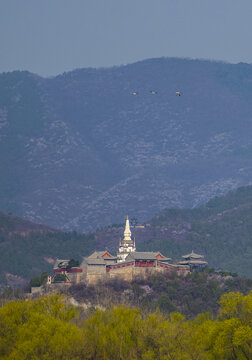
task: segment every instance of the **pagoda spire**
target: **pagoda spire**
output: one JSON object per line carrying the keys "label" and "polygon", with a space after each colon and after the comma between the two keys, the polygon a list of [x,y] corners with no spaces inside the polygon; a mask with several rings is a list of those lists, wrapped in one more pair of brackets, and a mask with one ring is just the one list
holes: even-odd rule
{"label": "pagoda spire", "polygon": [[125,227],[124,233],[124,237],[123,241],[126,243],[133,241],[131,239],[131,233],[130,228],[129,217],[127,216]]}

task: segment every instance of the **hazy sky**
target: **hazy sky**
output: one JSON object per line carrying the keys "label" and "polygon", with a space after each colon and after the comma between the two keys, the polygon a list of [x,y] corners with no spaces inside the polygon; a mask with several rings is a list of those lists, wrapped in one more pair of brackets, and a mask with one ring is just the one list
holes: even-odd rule
{"label": "hazy sky", "polygon": [[245,62],[252,63],[252,0],[0,0],[0,72],[25,69],[44,76],[55,75],[75,68],[86,67],[98,67],[125,64],[152,57],[184,57],[214,59],[232,62]]}

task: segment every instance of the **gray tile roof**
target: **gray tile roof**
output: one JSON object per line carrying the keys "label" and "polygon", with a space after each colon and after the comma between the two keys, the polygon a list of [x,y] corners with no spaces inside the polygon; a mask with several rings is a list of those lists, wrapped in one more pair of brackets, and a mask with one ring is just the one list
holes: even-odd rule
{"label": "gray tile roof", "polygon": [[165,257],[163,258],[157,258],[156,256],[161,253],[159,252],[131,252],[126,258],[125,260],[131,260],[129,259],[140,260],[155,260],[157,259],[163,261],[161,260],[166,260],[170,259]]}
{"label": "gray tile roof", "polygon": [[[83,260],[89,265],[102,265],[107,266],[105,265],[109,263],[109,261],[115,261],[117,258],[113,256],[106,250],[104,251],[96,251],[92,253],[89,257],[85,257]],[[105,257],[104,259],[103,255],[106,253],[107,253],[112,257]]]}
{"label": "gray tile roof", "polygon": [[194,259],[200,259],[205,257],[202,255],[197,254],[192,251],[191,253],[183,256],[181,256],[185,259],[191,258]]}

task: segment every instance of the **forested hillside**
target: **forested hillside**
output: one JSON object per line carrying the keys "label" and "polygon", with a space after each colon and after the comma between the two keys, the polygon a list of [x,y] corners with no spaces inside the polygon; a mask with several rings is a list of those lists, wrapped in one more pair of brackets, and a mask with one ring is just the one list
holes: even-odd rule
{"label": "forested hillside", "polygon": [[[252,276],[252,267],[251,263],[252,249],[252,186],[240,188],[227,194],[226,196],[214,198],[201,207],[189,210],[169,209],[163,211],[152,220],[151,224],[153,228],[171,228],[176,227],[173,231],[174,236],[169,239],[161,238],[157,238],[151,244],[151,248],[159,248],[166,252],[172,253],[172,256],[176,257],[186,249],[189,251],[193,249],[206,255],[208,261],[213,267],[238,272],[245,275]],[[142,246],[146,246],[145,241]]]}
{"label": "forested hillside", "polygon": [[[6,213],[11,212],[66,231],[94,230],[98,227],[122,222],[126,214],[137,217],[142,223],[164,208],[179,207],[192,207],[202,204],[215,195],[225,194],[228,190],[251,183],[252,170],[251,161],[252,65],[241,63],[237,65],[197,60],[160,58],[146,60],[130,65],[105,69],[78,69],[46,80],[28,72],[5,73],[0,75],[0,209]],[[176,91],[180,91],[182,96],[176,96]]]}
{"label": "forested hillside", "polygon": [[0,212],[0,285],[21,286],[27,283],[31,277],[39,274],[43,271],[51,272],[53,264],[56,258],[76,258],[81,259],[81,255],[89,253],[95,248],[94,234],[78,234],[75,232],[64,233],[46,226],[30,222],[12,215],[7,215]]}
{"label": "forested hillside", "polygon": [[[252,251],[252,186],[240,188],[229,193],[225,196],[215,198],[200,207],[192,209],[167,209],[162,211],[143,227],[131,227],[132,235],[136,237],[136,246],[138,251],[160,251],[165,255],[171,257],[173,261],[181,260],[181,256],[193,250],[198,253],[205,255],[210,267],[224,271],[236,272],[241,275],[252,277],[252,267],[251,263]],[[1,277],[0,283],[21,283],[23,278],[28,279],[45,271],[51,271],[53,261],[57,258],[76,259],[80,260],[95,250],[102,250],[107,249],[113,253],[117,252],[119,239],[123,234],[125,224],[101,228],[92,233],[80,234],[73,232],[66,233],[54,230],[40,225],[36,225],[11,215],[0,214],[0,269]]]}

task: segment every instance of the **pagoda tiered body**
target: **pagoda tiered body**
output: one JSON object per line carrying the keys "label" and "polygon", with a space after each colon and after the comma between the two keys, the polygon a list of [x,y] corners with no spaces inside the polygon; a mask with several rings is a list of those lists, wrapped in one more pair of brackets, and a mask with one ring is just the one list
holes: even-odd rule
{"label": "pagoda tiered body", "polygon": [[118,262],[120,262],[125,261],[125,260],[129,253],[134,252],[136,251],[135,242],[135,237],[133,241],[131,238],[131,233],[129,219],[127,215],[124,233],[124,237],[122,240],[120,237],[119,247],[117,255]]}

